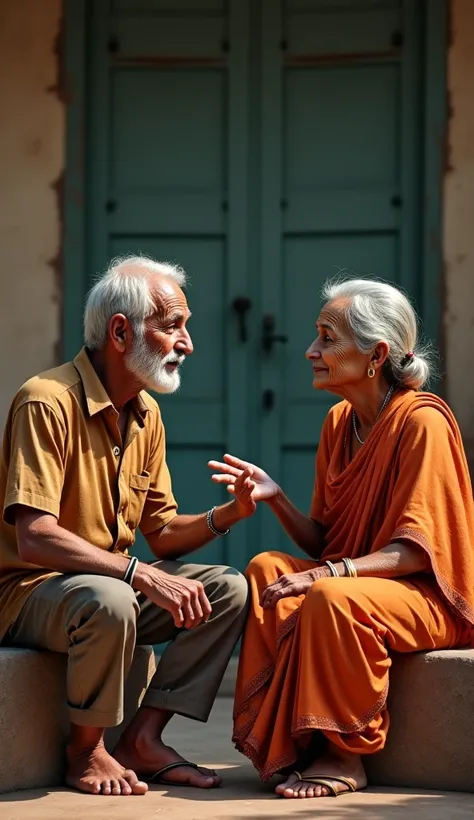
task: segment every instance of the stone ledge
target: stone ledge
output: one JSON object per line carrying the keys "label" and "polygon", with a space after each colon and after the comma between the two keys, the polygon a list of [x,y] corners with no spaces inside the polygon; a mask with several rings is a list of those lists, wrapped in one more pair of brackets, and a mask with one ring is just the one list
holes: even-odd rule
{"label": "stone ledge", "polygon": [[367,757],[365,761],[370,783],[376,785],[474,792],[474,650],[446,650],[395,656],[392,666],[388,704],[391,717],[391,723],[386,748],[378,755]]}
{"label": "stone ledge", "polygon": [[[64,767],[64,746],[68,731],[65,684],[66,680],[66,655],[16,648],[0,648],[0,793],[23,789],[60,785],[63,781]],[[155,669],[155,658],[151,647],[137,647],[125,694],[125,718],[123,724],[106,732],[106,744],[110,748],[135,712]]]}
{"label": "stone ledge", "polygon": [[[389,699],[391,726],[386,748],[380,755],[366,757],[365,761],[371,784],[376,785],[474,792],[474,650],[451,650],[395,656],[393,663]],[[32,650],[1,648],[0,656],[0,792],[59,785],[63,781],[64,744],[68,729],[65,701],[66,657]],[[137,647],[126,692],[125,719],[122,725],[106,732],[106,744],[110,749],[136,710],[155,669],[155,658],[151,647]],[[233,694],[237,661],[232,659],[219,694],[229,697]]]}

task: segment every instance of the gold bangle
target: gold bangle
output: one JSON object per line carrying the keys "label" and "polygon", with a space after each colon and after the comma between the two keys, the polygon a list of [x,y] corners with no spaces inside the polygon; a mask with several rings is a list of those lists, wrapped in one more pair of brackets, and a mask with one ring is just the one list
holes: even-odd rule
{"label": "gold bangle", "polygon": [[326,561],[325,564],[328,568],[330,572],[332,577],[340,577],[338,572],[334,564],[330,561]]}
{"label": "gold bangle", "polygon": [[351,558],[341,558],[342,562],[346,570],[346,574],[351,578],[357,578],[357,571],[353,561]]}

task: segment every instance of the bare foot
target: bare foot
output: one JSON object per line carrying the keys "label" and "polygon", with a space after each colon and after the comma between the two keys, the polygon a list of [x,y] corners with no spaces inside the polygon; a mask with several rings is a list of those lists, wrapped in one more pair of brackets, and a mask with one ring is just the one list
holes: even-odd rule
{"label": "bare foot", "polygon": [[331,781],[331,776],[348,778],[356,791],[365,788],[367,784],[367,778],[359,755],[345,753],[333,747],[327,754],[319,758],[301,773],[302,780],[298,780],[295,774],[291,774],[285,782],[276,787],[276,793],[286,798],[308,798],[328,796],[331,792],[326,788],[304,780],[304,776],[317,777],[330,781],[339,794],[350,790],[348,786],[335,780]]}
{"label": "bare foot", "polygon": [[[170,764],[182,761],[186,763],[185,759],[171,747],[166,745],[161,740],[143,736],[135,736],[133,744],[120,741],[114,752],[114,756],[126,767],[138,772],[140,776],[148,779],[161,769]],[[186,785],[201,788],[211,788],[219,786],[222,781],[215,771],[203,767],[195,768],[183,765],[183,766],[164,773],[162,782],[178,785]]]}
{"label": "bare foot", "polygon": [[110,795],[144,795],[148,790],[147,784],[139,781],[134,771],[124,767],[106,751],[101,740],[94,748],[86,748],[71,744],[67,748],[67,764],[66,783],[71,787],[87,793]]}

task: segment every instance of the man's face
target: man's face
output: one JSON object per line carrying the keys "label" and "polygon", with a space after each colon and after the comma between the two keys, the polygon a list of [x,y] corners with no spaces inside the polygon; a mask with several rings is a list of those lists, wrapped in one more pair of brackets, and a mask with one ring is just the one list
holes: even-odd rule
{"label": "man's face", "polygon": [[131,351],[127,358],[127,365],[139,381],[148,388],[160,393],[172,393],[178,390],[180,383],[180,367],[186,356],[193,352],[193,345],[186,326],[191,314],[188,307],[186,298],[180,287],[170,277],[157,277],[150,284],[155,310],[151,316],[146,319],[143,329],[136,329]]}

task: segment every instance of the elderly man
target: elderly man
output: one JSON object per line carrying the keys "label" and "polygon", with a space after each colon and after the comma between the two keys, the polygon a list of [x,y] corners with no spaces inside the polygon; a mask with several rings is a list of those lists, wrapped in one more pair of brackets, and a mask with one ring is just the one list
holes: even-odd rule
{"label": "elderly man", "polygon": [[[67,748],[67,784],[85,792],[117,795],[145,794],[148,781],[212,788],[221,782],[215,773],[188,762],[162,741],[162,733],[174,712],[205,722],[246,617],[247,581],[232,568],[179,563],[177,559],[201,547],[249,514],[249,506],[238,499],[200,515],[178,515],[165,458],[165,435],[158,405],[144,389],[170,394],[180,386],[180,364],[194,349],[186,326],[190,313],[182,288],[186,277],[181,269],[143,257],[130,257],[114,262],[90,292],[85,309],[85,346],[73,361],[31,379],[18,392],[11,407],[4,436],[0,480],[3,515],[0,534],[0,638],[4,645],[36,647],[68,654],[67,693],[71,732]],[[111,757],[103,747],[104,728],[120,724],[123,718],[123,689],[136,643],[154,643],[170,641],[140,708]],[[139,527],[157,561],[146,564],[129,555]]]}

